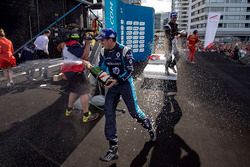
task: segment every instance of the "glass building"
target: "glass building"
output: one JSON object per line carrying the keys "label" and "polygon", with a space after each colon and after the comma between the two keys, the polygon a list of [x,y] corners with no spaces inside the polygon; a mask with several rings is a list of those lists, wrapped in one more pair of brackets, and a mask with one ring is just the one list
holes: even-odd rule
{"label": "glass building", "polygon": [[179,25],[179,29],[187,31],[188,27],[188,18],[189,4],[189,0],[174,0],[176,1],[172,1],[172,11],[174,11],[178,12],[178,17],[177,22]]}

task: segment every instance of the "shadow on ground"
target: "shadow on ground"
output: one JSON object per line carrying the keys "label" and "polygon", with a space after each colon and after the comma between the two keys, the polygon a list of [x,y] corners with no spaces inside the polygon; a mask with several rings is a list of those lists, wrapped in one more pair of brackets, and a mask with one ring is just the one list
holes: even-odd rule
{"label": "shadow on ground", "polygon": [[[81,121],[81,112],[75,112],[72,117],[65,117],[64,112],[65,106],[62,104],[66,104],[67,98],[67,94],[62,94],[52,105],[48,106],[43,110],[23,121],[14,123],[9,129],[5,131],[0,133],[0,166],[15,166],[19,167],[24,166],[30,167],[34,166],[39,167],[56,167],[61,165],[71,153],[78,145],[84,139],[99,120],[94,121],[90,123],[84,124]],[[91,109],[92,111],[95,110],[95,112],[100,112],[95,109]],[[41,105],[43,103],[41,100]]]}
{"label": "shadow on ground", "polygon": [[[133,167],[143,167],[146,163],[149,164],[149,167],[171,167],[175,166],[182,167],[200,167],[200,160],[198,154],[193,150],[188,145],[179,135],[174,132],[174,128],[181,118],[182,114],[181,108],[178,103],[173,97],[170,98],[166,96],[168,91],[164,89],[164,105],[161,110],[156,119],[157,135],[157,141],[155,142],[149,141],[145,142],[144,146],[138,155],[135,157],[130,166]],[[150,155],[151,149],[152,151]]]}

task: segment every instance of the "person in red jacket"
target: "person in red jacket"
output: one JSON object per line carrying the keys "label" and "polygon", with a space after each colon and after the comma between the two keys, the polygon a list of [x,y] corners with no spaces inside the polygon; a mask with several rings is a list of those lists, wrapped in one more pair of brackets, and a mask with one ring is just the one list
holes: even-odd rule
{"label": "person in red jacket", "polygon": [[199,31],[195,30],[194,29],[193,34],[189,35],[187,39],[189,52],[188,57],[188,61],[192,63],[194,63],[194,59],[196,48],[196,44],[200,41],[198,36],[198,32]]}
{"label": "person in red jacket", "polygon": [[4,75],[7,79],[8,81],[7,86],[9,87],[14,85],[13,78],[13,73],[11,69],[12,67],[16,66],[16,60],[14,56],[13,57],[14,50],[13,45],[11,41],[5,37],[5,33],[3,29],[1,27],[0,30],[0,69],[2,69],[4,73]]}

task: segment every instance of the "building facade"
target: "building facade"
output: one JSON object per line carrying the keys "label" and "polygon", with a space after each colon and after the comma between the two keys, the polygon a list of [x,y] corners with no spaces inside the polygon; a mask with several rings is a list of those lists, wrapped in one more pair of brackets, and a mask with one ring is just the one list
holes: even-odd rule
{"label": "building facade", "polygon": [[163,26],[168,23],[170,15],[170,12],[165,12],[161,13],[156,13],[155,16],[155,31],[161,31],[163,30]]}
{"label": "building facade", "polygon": [[174,0],[176,1],[172,1],[172,9],[173,7],[172,11],[174,11],[178,12],[178,16],[177,21],[180,30],[184,30],[187,31],[188,27],[188,20],[189,4],[189,0]]}
{"label": "building facade", "polygon": [[155,27],[154,25],[155,30],[158,30],[162,28],[161,21],[161,13],[156,13],[155,16]]}
{"label": "building facade", "polygon": [[189,16],[190,14],[188,25],[188,31],[191,32],[196,29],[199,31],[199,35],[204,37],[206,28],[207,21],[207,17],[209,12],[217,12],[221,13],[221,16],[216,35],[216,38],[234,37],[238,37],[242,40],[249,40],[250,34],[250,0],[189,0]]}

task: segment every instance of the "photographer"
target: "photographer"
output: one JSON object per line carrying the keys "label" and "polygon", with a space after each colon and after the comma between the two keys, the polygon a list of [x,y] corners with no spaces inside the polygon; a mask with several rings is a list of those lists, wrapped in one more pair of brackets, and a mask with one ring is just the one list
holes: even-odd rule
{"label": "photographer", "polygon": [[82,63],[82,60],[88,60],[89,56],[90,46],[89,48],[90,42],[89,40],[85,40],[85,44],[83,47],[79,42],[80,36],[77,32],[73,32],[71,33],[66,35],[66,37],[62,38],[58,38],[57,43],[57,50],[62,52],[62,55],[64,59],[64,62],[62,66],[61,71],[63,74],[64,80],[65,78],[68,82],[68,86],[69,96],[67,107],[65,112],[65,116],[70,116],[72,113],[73,109],[73,105],[78,98],[79,96],[83,109],[83,115],[82,122],[85,123],[92,121],[98,118],[100,114],[96,113],[92,113],[88,110],[89,106],[89,98],[88,94],[90,93],[90,85],[87,77],[85,76],[84,71],[85,69]]}

